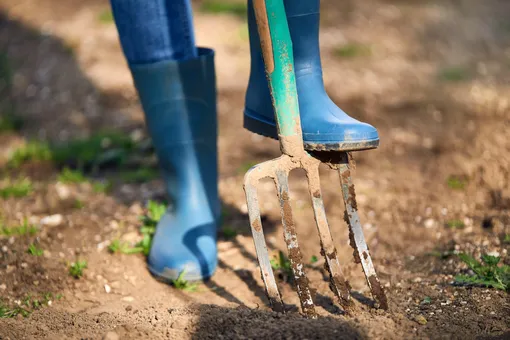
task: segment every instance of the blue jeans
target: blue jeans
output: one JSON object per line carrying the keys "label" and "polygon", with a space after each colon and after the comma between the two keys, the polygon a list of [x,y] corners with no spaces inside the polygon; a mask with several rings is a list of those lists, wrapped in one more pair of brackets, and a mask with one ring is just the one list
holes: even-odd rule
{"label": "blue jeans", "polygon": [[121,44],[126,58],[131,65],[148,64],[165,60],[184,60],[196,58],[198,54],[195,42],[191,4],[191,0],[110,0],[115,21],[119,34]]}

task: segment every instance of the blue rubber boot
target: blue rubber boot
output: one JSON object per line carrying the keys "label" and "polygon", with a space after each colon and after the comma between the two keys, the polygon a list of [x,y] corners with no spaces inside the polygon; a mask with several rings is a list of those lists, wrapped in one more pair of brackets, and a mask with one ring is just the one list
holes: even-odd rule
{"label": "blue rubber boot", "polygon": [[[379,144],[378,130],[368,124],[360,122],[347,115],[330,99],[325,90],[323,80],[319,44],[319,18],[320,0],[284,0],[293,46],[296,78],[304,143],[307,150],[353,151],[376,148]],[[244,127],[258,134],[277,139],[277,132],[268,84],[265,74],[263,60],[253,7],[253,0],[248,0],[248,21],[250,38],[251,60],[251,72],[246,97],[244,116]]]}
{"label": "blue rubber boot", "polygon": [[146,65],[131,65],[131,72],[145,113],[148,129],[153,141],[170,200],[170,207],[158,224],[148,259],[149,270],[155,275],[165,280],[175,280],[182,272],[186,280],[204,280],[213,275],[217,265],[217,227],[220,205],[218,193],[216,85],[214,63],[214,51],[199,47],[197,59],[178,61],[164,61]]}

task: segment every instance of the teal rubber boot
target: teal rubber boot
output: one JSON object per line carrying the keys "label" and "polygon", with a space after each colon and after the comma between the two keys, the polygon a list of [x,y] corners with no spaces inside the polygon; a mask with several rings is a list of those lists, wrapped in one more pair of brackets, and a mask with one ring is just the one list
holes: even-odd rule
{"label": "teal rubber boot", "polygon": [[148,129],[154,145],[170,201],[170,207],[158,224],[148,259],[149,270],[161,279],[174,280],[182,273],[185,280],[205,280],[214,274],[217,264],[217,229],[220,207],[218,191],[217,135],[216,84],[214,61],[214,50],[198,48],[199,55],[196,59],[181,61],[165,61],[147,65],[130,65],[136,88],[145,113]]}

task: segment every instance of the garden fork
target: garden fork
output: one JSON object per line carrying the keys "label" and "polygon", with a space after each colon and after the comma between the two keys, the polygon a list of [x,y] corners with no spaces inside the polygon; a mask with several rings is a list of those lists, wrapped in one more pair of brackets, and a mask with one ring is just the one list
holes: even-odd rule
{"label": "garden fork", "polygon": [[355,259],[361,264],[373,297],[378,307],[387,309],[387,300],[375,271],[364,237],[357,211],[354,188],[350,174],[349,155],[345,152],[318,152],[310,154],[304,150],[295,77],[292,44],[284,6],[283,0],[254,0],[254,6],[266,71],[270,86],[282,155],[278,158],[258,164],[250,169],[245,175],[244,184],[251,228],[263,280],[272,310],[284,313],[284,307],[271,266],[262,226],[257,194],[257,185],[262,178],[271,178],[275,183],[280,204],[285,241],[303,313],[309,317],[316,317],[313,297],[305,271],[299,246],[289,198],[288,177],[290,171],[300,168],[305,170],[314,213],[321,244],[321,253],[325,259],[325,266],[330,275],[330,287],[345,310],[349,310],[353,307],[349,284],[342,273],[327,220],[321,192],[319,176],[319,166],[323,160],[331,167],[339,171],[345,207],[345,219],[349,227],[351,245],[354,249]]}

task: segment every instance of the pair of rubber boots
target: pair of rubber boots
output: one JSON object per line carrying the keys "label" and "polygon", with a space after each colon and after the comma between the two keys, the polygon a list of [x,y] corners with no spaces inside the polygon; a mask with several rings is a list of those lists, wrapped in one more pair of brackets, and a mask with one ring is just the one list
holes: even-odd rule
{"label": "pair of rubber boots", "polygon": [[[131,71],[146,117],[148,128],[157,154],[171,204],[169,209],[158,224],[148,259],[149,270],[160,279],[175,280],[181,273],[186,280],[202,280],[211,277],[217,267],[217,228],[220,224],[221,206],[218,193],[217,137],[216,86],[215,80],[214,51],[200,47],[197,59],[182,61],[168,61],[142,66],[131,65]],[[319,48],[319,0],[286,0],[285,4],[293,45],[295,68],[304,141],[306,149],[351,150],[369,149],[377,147],[379,140],[377,131],[374,127],[351,118],[332,102],[325,91],[323,82]],[[264,67],[252,2],[248,0],[248,18],[251,53],[251,72],[246,97],[243,126],[252,132],[277,139],[273,109]]]}

